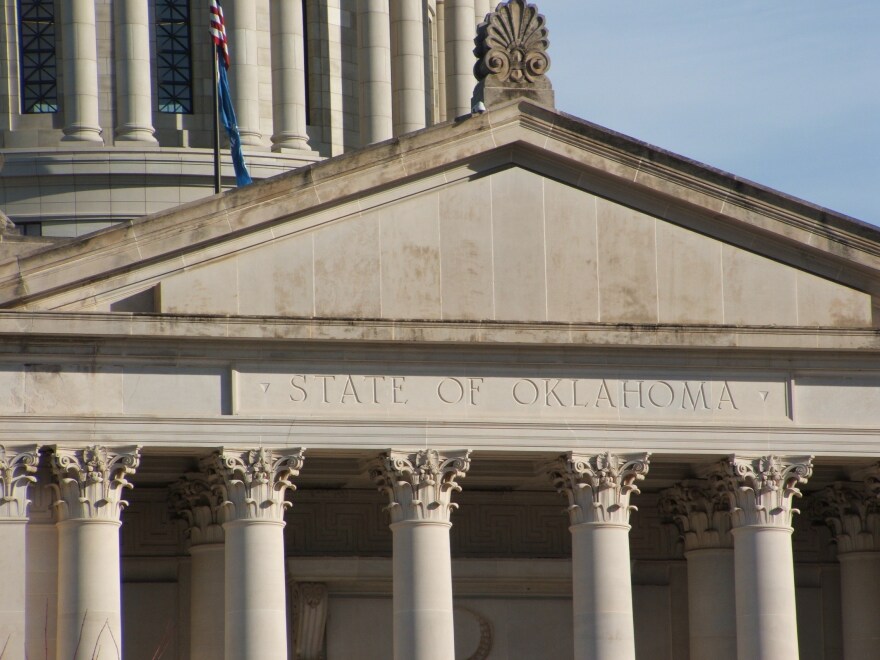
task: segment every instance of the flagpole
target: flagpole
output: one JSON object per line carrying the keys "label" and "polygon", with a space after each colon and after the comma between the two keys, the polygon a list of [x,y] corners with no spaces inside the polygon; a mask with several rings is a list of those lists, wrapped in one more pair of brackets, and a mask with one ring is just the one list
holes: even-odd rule
{"label": "flagpole", "polygon": [[221,160],[220,151],[220,131],[219,108],[219,73],[218,69],[219,65],[218,48],[212,41],[213,58],[212,56],[213,66],[213,146],[214,150],[213,154],[214,166],[214,193],[219,194],[222,190]]}

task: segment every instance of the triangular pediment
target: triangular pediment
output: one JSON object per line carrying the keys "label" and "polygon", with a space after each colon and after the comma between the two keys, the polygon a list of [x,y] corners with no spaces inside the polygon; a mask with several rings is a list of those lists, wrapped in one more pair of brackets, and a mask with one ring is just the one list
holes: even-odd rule
{"label": "triangular pediment", "polygon": [[[815,235],[830,246],[799,244],[790,236],[771,236],[769,230],[782,212],[756,197],[749,209],[754,226],[724,218],[719,209],[701,208],[692,186],[674,198],[668,189],[654,191],[612,173],[620,164],[612,145],[603,157],[607,172],[572,161],[573,146],[537,149],[522,143],[535,130],[518,125],[519,136],[507,150],[471,134],[470,150],[454,156],[464,145],[448,142],[429,169],[432,132],[455,132],[456,126],[437,127],[400,144],[393,159],[385,146],[321,164],[297,178],[297,173],[95,235],[89,239],[20,260],[18,278],[0,279],[6,307],[69,311],[139,311],[186,315],[272,316],[306,318],[690,325],[872,327],[871,272],[864,262],[847,266],[827,232]],[[418,177],[409,175],[401,144],[424,161]]]}

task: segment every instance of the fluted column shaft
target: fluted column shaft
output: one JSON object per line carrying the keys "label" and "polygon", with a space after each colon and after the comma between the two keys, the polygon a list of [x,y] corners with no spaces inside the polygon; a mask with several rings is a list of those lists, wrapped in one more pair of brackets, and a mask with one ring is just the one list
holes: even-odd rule
{"label": "fluted column shaft", "polygon": [[225,660],[286,660],[288,656],[287,642],[286,587],[284,559],[283,516],[289,503],[285,501],[286,491],[295,489],[289,478],[298,475],[302,466],[304,452],[300,449],[277,452],[262,448],[253,450],[225,449],[211,459],[210,469],[213,473],[215,486],[222,494],[222,514],[225,539]]}
{"label": "fluted column shaft", "polygon": [[393,51],[392,74],[394,97],[394,135],[401,135],[424,128],[426,124],[425,67],[423,5],[421,1],[398,2],[391,3],[392,44]]}
{"label": "fluted column shaft", "polygon": [[550,475],[558,491],[568,497],[572,539],[572,580],[575,660],[635,660],[635,648],[629,542],[630,495],[639,492],[635,482],[644,478],[648,470],[648,455],[585,454],[570,453],[561,457],[551,468]]}
{"label": "fluted column shaft", "polygon": [[721,464],[722,480],[731,503],[731,516],[735,563],[736,587],[737,651],[739,660],[774,660],[798,657],[798,647],[791,517],[793,513],[792,500],[801,494],[797,486],[806,482],[812,472],[812,457],[780,457],[776,456],[750,457],[732,456]]}
{"label": "fluted column shaft", "polygon": [[155,143],[152,113],[153,103],[151,92],[149,14],[148,4],[142,0],[121,0],[114,6],[116,55],[116,105],[117,117],[116,140]]}
{"label": "fluted column shaft", "polygon": [[362,144],[365,145],[393,138],[392,88],[391,81],[391,46],[389,4],[388,0],[358,0],[360,30],[359,65],[361,115],[360,126]]}
{"label": "fluted column shaft", "polygon": [[262,146],[262,135],[260,131],[259,74],[257,32],[257,3],[253,0],[227,0],[224,7],[229,35],[231,61],[230,74],[230,84],[242,145]]}
{"label": "fluted column shaft", "polygon": [[304,18],[301,2],[291,2],[287,0],[270,0],[271,42],[273,94],[273,151],[309,150],[306,120],[306,84],[305,71]]}
{"label": "fluted column shaft", "polygon": [[464,477],[470,464],[468,451],[442,453],[427,449],[416,453],[390,452],[384,454],[371,473],[379,488],[389,496],[393,538],[393,627],[395,660],[448,660],[455,657],[450,546],[449,542],[450,514],[455,505],[451,501],[452,493],[460,489],[455,480]]}
{"label": "fluted column shaft", "polygon": [[62,4],[62,27],[63,43],[62,58],[64,98],[64,112],[63,141],[102,142],[99,112],[96,21],[94,0],[69,0]]}
{"label": "fluted column shaft", "polygon": [[57,660],[118,660],[122,655],[122,640],[119,542],[120,514],[126,503],[121,498],[123,489],[131,486],[126,477],[134,473],[139,461],[139,449],[118,453],[101,446],[94,446],[84,449],[54,449],[53,468],[57,478],[60,498],[56,506],[58,518],[58,619]]}
{"label": "fluted column shaft", "polygon": [[474,0],[446,0],[445,17],[445,49],[447,82],[446,91],[447,117],[451,119],[470,113],[472,96],[476,82],[473,72],[473,67],[476,61],[473,53],[476,31],[474,23],[475,13]]}

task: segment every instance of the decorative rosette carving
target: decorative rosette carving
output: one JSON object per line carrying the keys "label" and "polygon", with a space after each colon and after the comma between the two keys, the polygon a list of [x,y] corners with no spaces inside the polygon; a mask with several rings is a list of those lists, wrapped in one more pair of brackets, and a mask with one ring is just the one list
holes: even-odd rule
{"label": "decorative rosette carving", "polygon": [[834,536],[839,554],[864,551],[880,551],[880,501],[871,487],[872,475],[863,482],[836,482],[823,490],[809,496],[807,507],[807,512],[810,517],[827,525]]}
{"label": "decorative rosette carving", "polygon": [[221,517],[223,522],[248,519],[283,522],[284,511],[292,505],[285,500],[286,493],[296,488],[290,479],[299,475],[304,463],[304,449],[299,448],[278,453],[265,448],[247,450],[233,449],[223,449],[210,459],[209,464],[212,474],[212,485],[221,497]]}
{"label": "decorative rosette carving", "polygon": [[550,466],[549,475],[558,492],[565,495],[569,502],[568,510],[572,525],[602,523],[628,525],[630,512],[638,510],[629,504],[630,496],[639,492],[636,482],[644,479],[649,469],[649,454],[644,453],[625,455],[607,452],[591,455],[569,452],[561,457]]}
{"label": "decorative rosette carving", "polygon": [[475,41],[476,45],[474,52],[479,60],[474,71],[479,81],[493,74],[501,83],[534,83],[549,71],[550,61],[547,51],[549,44],[549,33],[544,16],[538,13],[537,7],[522,0],[512,0],[501,4],[487,16],[487,21],[480,23]]}
{"label": "decorative rosette carving", "polygon": [[661,515],[674,522],[680,531],[684,541],[685,551],[713,548],[733,548],[733,538],[731,534],[730,502],[728,498],[711,487],[709,482],[684,482],[662,491],[658,505]]}
{"label": "decorative rosette carving", "polygon": [[771,455],[754,458],[740,457],[733,455],[722,461],[720,473],[711,479],[729,499],[733,527],[748,526],[770,526],[791,528],[793,514],[800,512],[792,506],[793,498],[802,496],[798,486],[805,484],[812,474],[812,456],[786,457]]}
{"label": "decorative rosette carving", "polygon": [[11,519],[26,520],[30,501],[28,497],[28,489],[30,485],[36,482],[36,474],[39,462],[39,447],[34,445],[13,449],[0,445],[0,519]]}
{"label": "decorative rosette carving", "polygon": [[[222,502],[221,491],[212,480],[212,475],[206,472],[186,474],[169,488],[169,503],[173,516],[186,521],[185,537],[190,546],[219,543],[223,543],[224,537],[220,516]],[[215,483],[217,476],[213,474]]]}
{"label": "decorative rosette carving", "polygon": [[442,454],[436,450],[426,449],[413,453],[391,451],[383,454],[370,471],[371,478],[375,481],[381,491],[387,494],[390,502],[387,507],[393,523],[408,521],[422,521],[449,522],[451,511],[458,506],[451,502],[452,493],[462,490],[455,480],[465,476],[470,466],[470,450]]}
{"label": "decorative rosette carving", "polygon": [[83,448],[69,448],[57,446],[53,450],[52,466],[56,479],[57,499],[54,505],[58,520],[81,519],[119,521],[121,512],[129,503],[121,498],[124,489],[133,487],[127,478],[135,473],[140,461],[140,447],[120,449],[97,445]]}

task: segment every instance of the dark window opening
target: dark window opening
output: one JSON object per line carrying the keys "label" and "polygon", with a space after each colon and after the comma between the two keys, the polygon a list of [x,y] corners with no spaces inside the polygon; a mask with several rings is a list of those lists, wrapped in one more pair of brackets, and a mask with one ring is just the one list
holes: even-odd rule
{"label": "dark window opening", "polygon": [[190,14],[189,0],[156,0],[155,9],[156,21],[157,82],[158,92],[158,111],[164,113],[189,114],[193,112],[193,83],[191,53]]}
{"label": "dark window opening", "polygon": [[54,0],[19,0],[19,42],[21,105],[22,113],[29,114],[58,112],[59,108],[58,100]]}

